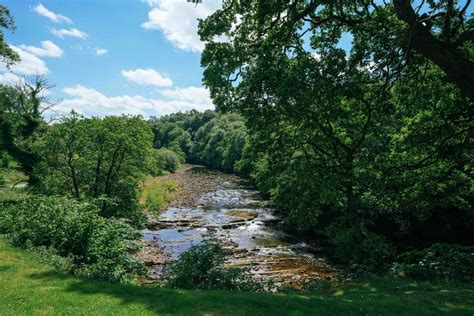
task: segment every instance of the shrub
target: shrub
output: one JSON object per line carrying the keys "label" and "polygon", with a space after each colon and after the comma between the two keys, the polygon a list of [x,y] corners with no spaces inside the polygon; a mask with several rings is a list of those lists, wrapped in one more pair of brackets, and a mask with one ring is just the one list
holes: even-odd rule
{"label": "shrub", "polygon": [[437,243],[425,249],[406,252],[400,255],[392,267],[392,272],[398,275],[404,275],[410,278],[421,280],[453,281],[470,282],[474,281],[474,247],[470,246],[463,246],[452,244],[447,244]]}
{"label": "shrub", "polygon": [[371,232],[364,228],[359,228],[355,226],[341,225],[337,223],[329,226],[325,233],[329,236],[329,241],[334,247],[334,255],[337,260],[345,264],[351,265],[358,270],[363,271],[384,272],[387,268],[387,266],[391,261],[395,253],[395,249],[391,244],[387,243],[383,237]]}
{"label": "shrub", "polygon": [[176,172],[181,166],[181,162],[179,157],[174,151],[164,148],[160,148],[157,153],[158,157],[158,163],[159,169],[168,171],[169,172]]}
{"label": "shrub", "polygon": [[43,263],[47,264],[57,271],[66,274],[73,273],[75,268],[74,261],[74,257],[71,255],[64,257],[58,255],[58,251],[53,248],[48,248],[43,246],[35,248],[31,246],[32,250],[33,250],[38,254],[40,259]]}
{"label": "shrub", "polygon": [[143,264],[132,257],[131,253],[137,249],[140,233],[129,225],[116,219],[106,219],[99,215],[100,210],[96,205],[62,197],[51,197],[36,196],[15,202],[5,202],[1,204],[2,210],[0,217],[0,233],[7,234],[12,243],[17,246],[24,247],[29,246],[47,248],[62,257],[73,258],[74,270],[92,278],[105,279],[113,281],[128,281],[135,275],[143,272]]}
{"label": "shrub", "polygon": [[99,206],[101,210],[100,215],[107,218],[113,217],[116,218],[122,218],[128,221],[136,227],[140,229],[146,220],[146,216],[139,202],[139,193],[137,181],[134,179],[124,179],[116,182],[112,191],[114,196],[108,197],[103,195],[99,198],[89,200]]}
{"label": "shrub", "polygon": [[206,240],[202,244],[193,246],[187,251],[182,254],[179,259],[165,268],[164,273],[167,286],[175,288],[194,289],[224,289],[240,291],[259,291],[263,290],[263,285],[253,280],[250,274],[246,270],[234,268],[224,268],[224,263],[227,252],[221,248],[219,244],[215,241]]}
{"label": "shrub", "polygon": [[101,221],[94,230],[90,236],[87,251],[87,257],[86,264],[83,271],[86,276],[97,279],[113,281],[118,280],[128,282],[133,280],[134,276],[141,274],[145,271],[142,262],[129,254],[137,249],[137,243],[126,241],[136,241],[141,238],[141,234],[137,231],[133,229],[127,224],[123,222],[115,220],[109,220],[107,221]]}

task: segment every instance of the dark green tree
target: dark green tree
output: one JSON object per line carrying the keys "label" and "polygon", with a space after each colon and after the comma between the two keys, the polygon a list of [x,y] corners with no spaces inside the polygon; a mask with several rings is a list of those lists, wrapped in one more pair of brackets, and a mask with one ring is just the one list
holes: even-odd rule
{"label": "dark green tree", "polygon": [[14,87],[10,86],[0,85],[0,149],[6,152],[19,163],[22,169],[30,178],[30,184],[35,185],[37,180],[31,175],[34,168],[38,161],[38,157],[30,148],[36,131],[45,124],[42,115],[44,111],[54,106],[45,94],[46,91],[52,87],[44,77],[38,76],[27,78],[22,78],[18,84]]}
{"label": "dark green tree", "polygon": [[[421,24],[432,21],[436,27],[430,27],[430,36],[456,53],[448,60],[457,67],[447,67],[418,47],[409,36],[418,26],[408,25],[401,19],[398,4],[380,4],[364,1],[327,2],[311,1],[224,1],[223,8],[201,22],[199,32],[206,45],[201,61],[205,69],[204,80],[219,111],[239,111],[246,118],[253,149],[248,149],[244,158],[253,160],[253,175],[259,185],[270,193],[280,208],[288,213],[287,222],[294,227],[328,235],[341,252],[340,258],[351,263],[364,261],[373,267],[379,266],[378,259],[390,258],[390,248],[383,237],[391,238],[390,231],[380,232],[376,223],[383,219],[396,226],[397,232],[415,222],[414,218],[429,217],[433,210],[440,207],[471,209],[472,193],[472,171],[469,166],[472,162],[472,80],[461,81],[472,76],[472,43],[468,40],[459,42],[457,47],[451,47],[471,26],[471,20],[465,17],[465,7],[457,3],[426,3],[427,20],[415,22]],[[341,48],[340,43],[343,36],[352,38],[350,49]],[[448,14],[436,15],[443,8],[448,8]],[[224,36],[227,41],[214,41]],[[442,34],[449,28],[449,36]]]}
{"label": "dark green tree", "polygon": [[21,60],[18,55],[4,40],[4,36],[3,29],[9,30],[13,32],[15,29],[14,20],[9,11],[4,5],[0,5],[0,62],[5,63],[8,67],[17,62]]}

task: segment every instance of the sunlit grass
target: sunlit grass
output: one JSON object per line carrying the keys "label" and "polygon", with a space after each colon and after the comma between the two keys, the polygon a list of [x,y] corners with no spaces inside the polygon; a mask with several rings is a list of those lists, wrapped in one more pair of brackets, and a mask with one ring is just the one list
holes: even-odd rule
{"label": "sunlit grass", "polygon": [[176,181],[170,180],[161,180],[158,178],[153,181],[145,181],[141,187],[141,191],[140,202],[148,211],[158,211],[162,209],[166,204],[172,201],[172,194],[176,189],[177,185]]}

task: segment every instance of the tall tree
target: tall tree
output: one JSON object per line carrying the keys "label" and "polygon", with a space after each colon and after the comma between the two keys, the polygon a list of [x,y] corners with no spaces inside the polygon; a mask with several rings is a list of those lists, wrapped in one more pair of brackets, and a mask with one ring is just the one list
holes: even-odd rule
{"label": "tall tree", "polygon": [[8,66],[10,66],[16,62],[21,61],[18,55],[4,40],[4,36],[3,29],[15,31],[14,20],[9,11],[4,5],[0,5],[0,62],[4,63]]}
{"label": "tall tree", "polygon": [[[247,41],[252,43],[255,48],[265,42],[267,37],[278,30],[285,32],[288,37],[297,29],[302,38],[308,33],[319,31],[334,35],[349,32],[356,38],[363,35],[355,31],[362,28],[368,36],[374,36],[373,44],[382,46],[388,54],[382,59],[372,51],[365,57],[370,59],[382,69],[386,65],[395,63],[404,64],[415,52],[435,64],[443,70],[449,80],[457,85],[463,95],[474,101],[474,59],[473,55],[474,33],[474,24],[471,13],[471,0],[460,1],[448,0],[419,2],[408,0],[397,0],[385,2],[358,0],[329,2],[316,0],[292,0],[256,2],[241,0],[231,0],[223,2],[223,9],[216,12],[212,18],[206,20],[207,25],[220,33],[224,33],[232,30],[232,24],[237,25],[237,18],[248,17],[244,8],[251,9],[256,19],[253,24],[254,30],[247,30]],[[215,25],[218,15],[221,23],[224,16],[227,21],[225,24]],[[201,34],[205,40],[211,40],[204,30]],[[380,29],[385,30],[386,37],[380,38]],[[197,3],[203,0],[187,1]]]}
{"label": "tall tree", "polygon": [[[204,69],[204,80],[218,109],[239,111],[246,119],[253,144],[254,177],[273,197],[280,208],[288,214],[287,221],[298,228],[328,235],[341,251],[341,259],[363,261],[372,257],[371,266],[377,267],[377,257],[387,257],[389,247],[384,247],[384,237],[391,237],[388,231],[379,232],[376,223],[382,219],[397,227],[396,231],[407,231],[414,221],[429,218],[435,208],[471,210],[473,192],[472,157],[473,114],[471,80],[464,84],[455,79],[472,75],[469,71],[460,77],[450,74],[448,69],[415,48],[410,40],[411,28],[400,19],[393,5],[366,1],[224,1],[223,8],[200,22],[199,33],[206,44],[201,60]],[[440,9],[443,5],[429,0],[425,9],[417,8],[428,15],[434,24],[430,34],[442,42],[457,41],[463,28],[469,29],[472,22],[466,19],[466,10],[457,3],[451,4],[450,19],[445,23],[431,11]],[[464,40],[457,49],[471,63],[472,43]],[[446,25],[451,25],[450,37],[439,31]],[[341,48],[342,37],[351,39],[349,47]]]}
{"label": "tall tree", "polygon": [[43,76],[34,76],[20,79],[16,86],[12,86],[0,85],[0,148],[12,156],[20,165],[25,173],[30,176],[30,184],[35,184],[35,179],[31,176],[34,167],[38,161],[38,157],[33,153],[30,147],[34,134],[44,122],[42,117],[42,113],[56,104],[50,101],[46,95],[47,90],[52,87]]}

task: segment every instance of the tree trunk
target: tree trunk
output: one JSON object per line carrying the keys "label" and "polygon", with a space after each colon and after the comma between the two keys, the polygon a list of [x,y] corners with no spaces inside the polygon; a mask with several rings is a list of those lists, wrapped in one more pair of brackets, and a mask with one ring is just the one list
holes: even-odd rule
{"label": "tree trunk", "polygon": [[448,42],[444,42],[435,38],[428,27],[424,25],[419,21],[418,16],[412,8],[410,0],[393,0],[396,14],[399,19],[407,23],[410,27],[410,35],[409,44],[411,48],[431,61],[442,69],[445,73],[450,81],[457,85],[464,96],[474,102],[474,63],[463,54],[455,45]]}
{"label": "tree trunk", "polygon": [[353,187],[353,152],[349,153],[346,159],[346,178],[347,176],[345,188],[346,194],[347,209],[347,213],[350,218],[353,218],[356,214],[355,215],[356,209],[356,204],[354,196]]}

